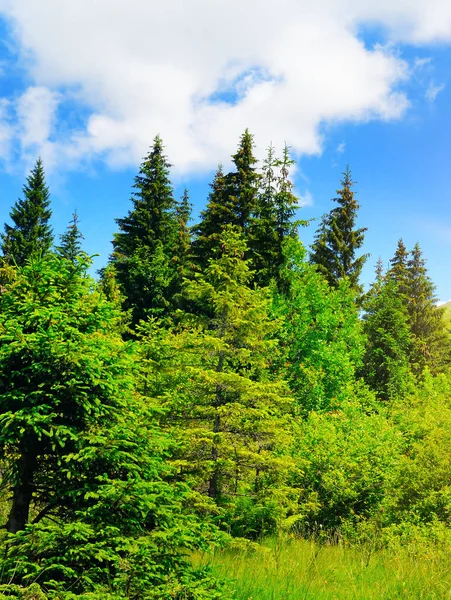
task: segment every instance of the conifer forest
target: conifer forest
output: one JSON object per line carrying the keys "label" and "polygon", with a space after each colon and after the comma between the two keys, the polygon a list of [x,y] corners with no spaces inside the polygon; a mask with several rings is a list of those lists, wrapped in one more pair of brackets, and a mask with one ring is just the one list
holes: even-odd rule
{"label": "conifer forest", "polygon": [[315,238],[309,248],[302,242],[304,221],[293,183],[291,149],[269,147],[264,161],[256,161],[253,136],[247,129],[238,140],[229,170],[218,166],[198,221],[192,219],[189,189],[179,198],[174,196],[170,159],[159,136],[154,139],[135,176],[127,214],[117,215],[110,259],[95,276],[83,242],[83,224],[76,212],[64,232],[53,232],[51,198],[42,160],[36,160],[0,237],[0,467],[1,471],[0,598],[31,599],[142,600],[448,598],[451,587],[451,335],[447,307],[440,308],[420,245],[406,247],[401,236],[388,265],[378,262],[370,288],[361,283],[366,227],[357,227],[360,202],[349,166],[330,194],[330,211],[318,218]]}

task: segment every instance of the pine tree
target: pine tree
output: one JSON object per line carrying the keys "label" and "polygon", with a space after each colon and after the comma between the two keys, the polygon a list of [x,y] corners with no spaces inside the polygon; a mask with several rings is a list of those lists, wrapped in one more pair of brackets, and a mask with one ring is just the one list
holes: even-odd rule
{"label": "pine tree", "polygon": [[133,324],[150,315],[160,316],[169,313],[171,306],[171,300],[168,291],[178,276],[175,257],[178,253],[179,232],[180,226],[169,175],[170,166],[165,155],[161,138],[157,136],[149,153],[143,162],[134,183],[135,191],[132,198],[133,207],[126,217],[116,220],[120,230],[114,237],[113,244],[114,249],[110,260],[116,270],[119,283],[126,300],[123,308],[132,310],[132,320]]}
{"label": "pine tree", "polygon": [[24,199],[19,199],[10,212],[10,216],[14,225],[5,224],[5,232],[2,236],[2,250],[3,256],[7,263],[21,266],[34,255],[40,253],[45,254],[51,248],[53,241],[53,235],[49,222],[51,215],[49,192],[45,182],[45,175],[42,161],[40,157],[31,171],[23,188]]}
{"label": "pine tree", "polygon": [[56,250],[59,255],[74,264],[76,263],[76,259],[81,255],[82,249],[82,245],[81,243],[84,237],[79,228],[79,219],[76,209],[67,229],[64,233],[60,235],[60,244]]}
{"label": "pine tree", "polygon": [[356,252],[363,246],[365,228],[354,229],[359,207],[352,188],[354,183],[348,166],[342,178],[342,188],[337,191],[338,196],[332,200],[339,205],[324,216],[316,234],[314,242],[311,247],[310,260],[326,278],[330,286],[337,287],[342,279],[349,278],[352,288],[360,295],[361,287],[358,280],[363,266],[367,258],[366,254],[357,257]]}

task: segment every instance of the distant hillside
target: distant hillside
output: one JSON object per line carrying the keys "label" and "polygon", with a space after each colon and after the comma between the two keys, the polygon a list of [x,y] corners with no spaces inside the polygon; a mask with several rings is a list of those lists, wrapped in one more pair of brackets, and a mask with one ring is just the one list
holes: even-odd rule
{"label": "distant hillside", "polygon": [[451,327],[451,301],[448,301],[448,302],[442,305],[441,304],[441,308],[445,309],[444,315],[446,323],[447,322]]}

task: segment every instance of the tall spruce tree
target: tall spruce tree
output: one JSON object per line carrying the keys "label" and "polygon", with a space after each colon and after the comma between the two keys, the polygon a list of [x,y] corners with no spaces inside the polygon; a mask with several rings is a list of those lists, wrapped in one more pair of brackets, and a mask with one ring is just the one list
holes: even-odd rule
{"label": "tall spruce tree", "polygon": [[10,264],[24,265],[26,261],[34,255],[40,253],[45,254],[51,248],[53,241],[52,229],[49,223],[52,213],[50,207],[50,195],[45,180],[45,174],[42,160],[39,157],[23,188],[23,199],[19,199],[11,210],[10,215],[14,225],[5,224],[5,231],[2,235],[2,251],[5,261]]}
{"label": "tall spruce tree", "polygon": [[201,269],[206,267],[210,258],[213,257],[218,246],[219,239],[225,226],[233,223],[233,217],[231,203],[226,193],[225,184],[225,177],[222,165],[218,165],[213,181],[210,185],[211,190],[209,196],[207,206],[201,213],[201,222],[193,227],[193,231],[195,238],[192,245],[196,262]]}
{"label": "tall spruce tree", "polygon": [[257,161],[253,154],[254,143],[252,134],[246,129],[240,140],[237,151],[232,157],[233,164],[235,169],[225,175],[221,166],[218,169],[211,187],[212,189],[206,209],[201,214],[201,222],[193,228],[195,235],[193,247],[200,268],[206,268],[209,259],[214,256],[220,236],[227,225],[238,226],[247,239],[252,215],[256,207],[261,176],[256,169]]}
{"label": "tall spruce tree", "polygon": [[266,286],[272,279],[280,285],[280,271],[284,261],[283,244],[288,236],[295,237],[299,223],[293,220],[298,204],[298,200],[293,191],[294,186],[289,177],[290,169],[294,163],[289,154],[289,148],[285,145],[281,159],[276,158],[273,146],[269,146],[266,158],[263,164],[263,172],[261,190],[257,199],[249,234],[250,255],[255,273],[255,279],[259,285]]}
{"label": "tall spruce tree", "polygon": [[[185,292],[190,302],[200,307],[201,317],[187,314],[185,322],[169,335],[152,329],[143,339],[142,350],[149,368],[148,387],[163,399],[167,426],[184,450],[179,456],[178,467],[192,485],[229,513],[234,513],[227,525],[237,529],[243,517],[239,499],[247,497],[247,509],[254,504],[256,511],[271,511],[262,507],[281,503],[288,486],[279,491],[278,500],[275,483],[285,481],[292,462],[287,448],[290,443],[290,395],[283,380],[276,381],[270,366],[279,349],[273,335],[279,325],[271,316],[271,299],[266,290],[250,288],[251,273],[248,260],[244,258],[246,247],[238,226],[227,226],[221,235],[218,256],[210,260],[207,268],[186,283]],[[204,316],[203,306],[211,308],[208,317]],[[257,526],[265,528],[264,518]]]}
{"label": "tall spruce tree", "polygon": [[60,235],[60,244],[56,250],[59,255],[64,258],[75,264],[77,257],[79,257],[82,251],[82,241],[84,237],[79,228],[79,219],[77,211],[75,210],[72,218],[65,232]]}
{"label": "tall spruce tree", "polygon": [[326,278],[330,286],[337,287],[341,279],[348,278],[353,289],[360,295],[361,287],[359,283],[359,277],[363,266],[367,258],[367,254],[356,256],[357,251],[363,246],[365,228],[355,228],[359,206],[352,188],[354,183],[348,166],[343,174],[342,186],[337,192],[337,197],[332,200],[339,205],[323,217],[311,247],[310,260]]}
{"label": "tall spruce tree", "polygon": [[366,382],[376,393],[380,400],[389,401],[401,397],[408,387],[410,370],[409,365],[409,359],[411,348],[411,338],[408,314],[396,281],[381,274],[379,262],[376,274],[376,280],[367,295],[364,304],[363,330],[366,335],[363,364],[359,372]]}
{"label": "tall spruce tree", "polygon": [[387,274],[389,278],[396,282],[398,288],[398,292],[404,297],[405,301],[408,293],[408,281],[409,277],[408,268],[408,258],[409,254],[404,243],[402,237],[398,241],[397,247],[394,255],[392,259],[390,259],[390,267]]}
{"label": "tall spruce tree", "polygon": [[437,307],[437,299],[435,295],[435,286],[429,276],[420,246],[416,243],[407,262],[407,309],[409,316],[410,329],[413,336],[413,342],[411,362],[416,371],[421,371],[426,365],[433,370],[440,369],[449,354],[449,341],[444,320],[443,309]]}
{"label": "tall spruce tree", "polygon": [[167,314],[171,307],[171,299],[168,292],[179,274],[176,267],[176,261],[171,260],[178,254],[179,231],[180,227],[172,186],[169,175],[170,166],[165,155],[161,138],[156,136],[152,147],[142,164],[133,186],[135,190],[132,197],[133,208],[126,217],[116,220],[120,231],[114,235],[113,251],[110,261],[115,267],[119,283],[125,298],[125,309],[132,309],[132,324],[148,316],[161,316]]}

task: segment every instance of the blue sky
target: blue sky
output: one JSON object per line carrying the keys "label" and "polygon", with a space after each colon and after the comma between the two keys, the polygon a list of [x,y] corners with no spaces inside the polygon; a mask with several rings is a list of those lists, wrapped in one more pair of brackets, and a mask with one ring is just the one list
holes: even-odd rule
{"label": "blue sky", "polygon": [[[286,140],[298,162],[294,177],[297,190],[305,205],[299,215],[312,220],[329,210],[346,163],[352,170],[361,207],[359,225],[368,227],[364,251],[370,253],[363,280],[370,282],[378,256],[387,264],[401,236],[409,249],[419,241],[441,301],[451,300],[451,279],[447,273],[451,248],[451,6],[439,0],[381,0],[377,3],[363,0],[322,0],[313,6],[305,0],[229,1],[223,4],[197,0],[186,3],[171,0],[163,6],[151,0],[103,0],[62,3],[56,0],[0,0],[0,222],[8,221],[9,210],[20,195],[25,176],[39,154],[43,157],[51,190],[55,233],[62,232],[76,207],[79,213],[87,252],[100,254],[95,266],[103,266],[108,257],[115,218],[124,216],[130,206],[130,190],[141,159],[156,134],[162,135],[173,170],[173,179],[177,196],[188,187],[196,213],[204,207],[214,168],[219,161],[227,164],[245,127],[255,134],[257,156],[262,157],[270,141],[280,148]],[[312,241],[317,222],[300,233],[306,245]]]}

